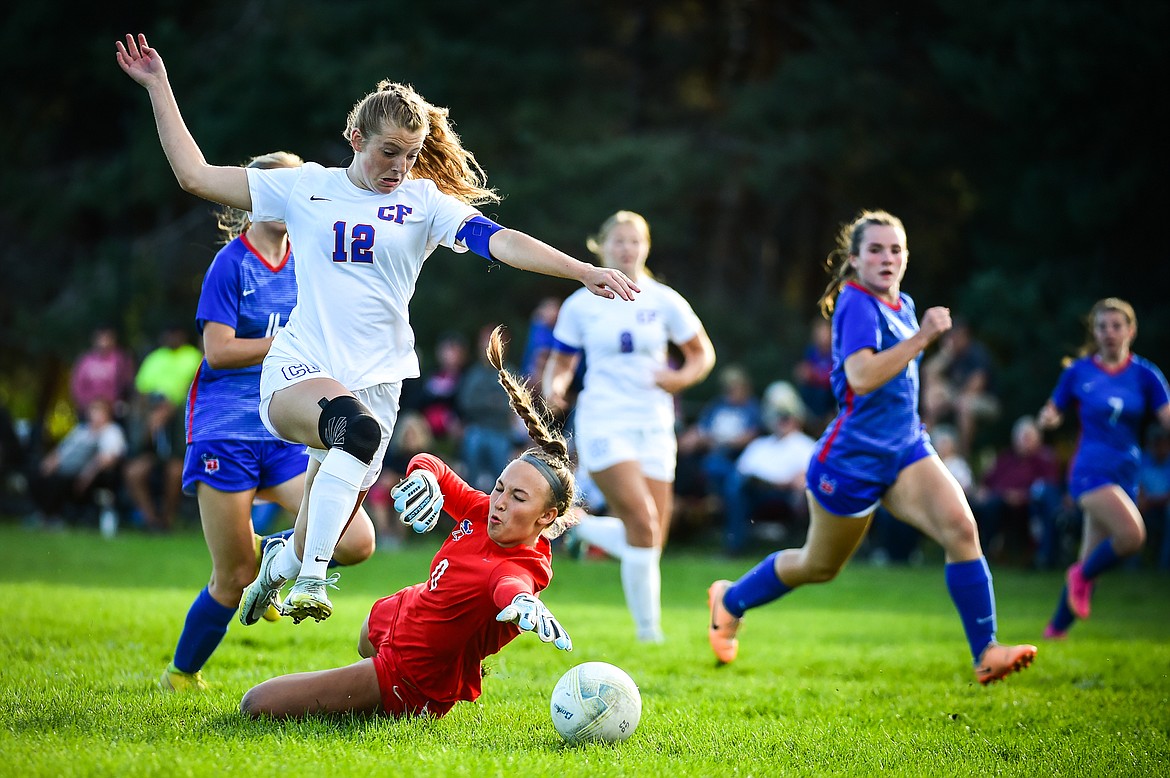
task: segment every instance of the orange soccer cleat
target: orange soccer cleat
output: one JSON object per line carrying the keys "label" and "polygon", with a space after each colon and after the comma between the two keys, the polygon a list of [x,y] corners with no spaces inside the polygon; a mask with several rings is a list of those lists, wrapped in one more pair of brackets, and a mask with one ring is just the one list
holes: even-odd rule
{"label": "orange soccer cleat", "polygon": [[974,670],[977,680],[984,685],[1000,680],[1012,673],[1020,671],[1031,665],[1035,658],[1037,651],[1036,646],[1024,644],[1024,645],[1007,646],[996,643],[991,643],[984,649]]}
{"label": "orange soccer cleat", "polygon": [[737,632],[742,620],[731,615],[723,604],[723,596],[732,583],[727,580],[718,580],[711,584],[708,591],[710,613],[709,642],[716,657],[721,664],[731,663],[736,657],[738,648]]}

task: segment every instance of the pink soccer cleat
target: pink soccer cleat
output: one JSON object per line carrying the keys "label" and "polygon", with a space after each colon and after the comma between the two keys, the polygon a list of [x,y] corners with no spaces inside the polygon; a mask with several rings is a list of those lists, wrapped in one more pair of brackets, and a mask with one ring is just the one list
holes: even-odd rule
{"label": "pink soccer cleat", "polygon": [[1069,567],[1066,578],[1068,589],[1067,604],[1077,618],[1084,620],[1089,618],[1091,609],[1091,602],[1094,586],[1094,582],[1084,578],[1082,571],[1082,565],[1078,562]]}

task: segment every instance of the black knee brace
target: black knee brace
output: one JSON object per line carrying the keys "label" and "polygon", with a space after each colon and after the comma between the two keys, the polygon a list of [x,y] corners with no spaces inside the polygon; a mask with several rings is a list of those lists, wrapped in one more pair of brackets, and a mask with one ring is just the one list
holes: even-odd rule
{"label": "black knee brace", "polygon": [[381,426],[362,403],[352,396],[343,395],[330,400],[323,398],[318,403],[323,410],[318,423],[319,436],[327,448],[340,448],[363,462],[372,463],[381,442]]}

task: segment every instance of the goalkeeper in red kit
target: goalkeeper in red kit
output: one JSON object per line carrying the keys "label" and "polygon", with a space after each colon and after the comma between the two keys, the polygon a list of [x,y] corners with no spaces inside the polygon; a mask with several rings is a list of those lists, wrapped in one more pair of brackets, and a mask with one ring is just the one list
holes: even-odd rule
{"label": "goalkeeper in red kit", "polygon": [[570,525],[576,489],[564,438],[550,431],[525,387],[503,366],[502,327],[495,329],[487,351],[517,414],[524,420],[535,446],[511,461],[498,478],[490,495],[471,488],[437,457],[422,453],[411,460],[406,477],[392,492],[403,522],[424,533],[434,526],[444,508],[456,525],[434,557],[428,579],[375,602],[361,630],[358,648],[363,659],[346,667],[274,677],[247,691],[240,710],[248,716],[298,717],[315,713],[361,713],[400,717],[424,715],[441,718],[460,700],[475,700],[481,693],[481,660],[501,649],[523,631],[534,631],[541,640],[566,651],[572,648],[571,638],[537,596],[552,580],[550,541]]}

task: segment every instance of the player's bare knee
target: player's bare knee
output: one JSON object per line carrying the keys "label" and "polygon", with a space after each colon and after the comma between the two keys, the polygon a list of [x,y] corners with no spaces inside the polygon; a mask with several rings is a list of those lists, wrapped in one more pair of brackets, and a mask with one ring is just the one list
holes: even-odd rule
{"label": "player's bare knee", "polygon": [[350,395],[342,395],[329,400],[324,398],[319,402],[322,412],[318,422],[318,434],[327,449],[336,448],[345,451],[360,461],[370,464],[381,447],[382,429],[378,421],[360,401]]}

